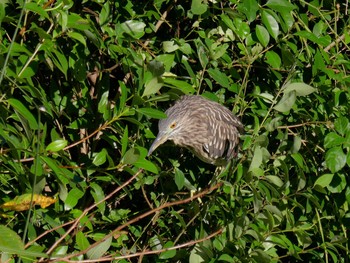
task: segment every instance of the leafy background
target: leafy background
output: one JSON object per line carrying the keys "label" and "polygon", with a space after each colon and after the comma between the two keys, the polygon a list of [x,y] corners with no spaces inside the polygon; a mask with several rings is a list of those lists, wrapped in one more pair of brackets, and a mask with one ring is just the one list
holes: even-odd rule
{"label": "leafy background", "polygon": [[[349,262],[350,193],[349,180],[350,153],[349,96],[349,31],[349,7],[347,1],[232,0],[228,1],[182,0],[134,1],[129,0],[113,1],[4,1],[0,1],[0,142],[1,146],[0,161],[0,240],[1,262],[13,262],[19,258],[25,262],[101,262],[105,261],[140,262]],[[225,171],[213,184],[214,167],[204,164],[185,150],[165,145],[149,158],[146,152],[157,132],[157,119],[165,117],[164,112],[181,94],[199,94],[225,105],[240,117],[245,126],[239,157],[230,170]]]}

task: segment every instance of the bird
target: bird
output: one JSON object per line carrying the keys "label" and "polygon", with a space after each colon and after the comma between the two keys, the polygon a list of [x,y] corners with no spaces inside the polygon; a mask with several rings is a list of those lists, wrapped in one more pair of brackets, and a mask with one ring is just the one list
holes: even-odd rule
{"label": "bird", "polygon": [[243,130],[243,125],[239,118],[232,113],[228,108],[218,103],[205,98],[199,95],[184,95],[171,107],[165,111],[167,118],[160,120],[158,124],[158,133],[148,152],[148,157],[161,145],[167,141],[172,141],[177,145],[188,149],[201,160],[205,162],[213,165],[222,167],[227,165],[231,160],[237,156],[240,134]]}

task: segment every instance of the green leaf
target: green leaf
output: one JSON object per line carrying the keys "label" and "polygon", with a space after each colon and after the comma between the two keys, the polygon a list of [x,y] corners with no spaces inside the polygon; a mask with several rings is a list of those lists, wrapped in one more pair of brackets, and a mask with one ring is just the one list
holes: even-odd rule
{"label": "green leaf", "polygon": [[185,94],[193,94],[195,91],[194,87],[190,84],[185,81],[175,79],[171,78],[164,78],[164,82],[165,86],[171,86],[169,87],[175,88],[181,91]]}
{"label": "green leaf", "polygon": [[159,110],[151,108],[139,108],[134,110],[141,113],[149,117],[157,119],[163,119],[167,117],[167,115],[163,112]]}
{"label": "green leaf", "polygon": [[252,160],[250,164],[249,171],[253,170],[255,168],[259,168],[262,163],[263,158],[263,154],[262,150],[260,146],[256,147],[255,148]]}
{"label": "green leaf", "polygon": [[180,190],[184,187],[185,181],[185,177],[183,172],[179,169],[175,167],[175,182],[177,186],[178,190]]}
{"label": "green leaf", "polygon": [[16,99],[11,98],[9,99],[8,100],[9,104],[15,109],[15,111],[27,120],[30,128],[34,130],[38,129],[38,124],[36,120],[32,114],[20,101]]}
{"label": "green leaf", "polygon": [[158,92],[163,85],[163,81],[161,77],[153,77],[145,84],[145,88],[142,97],[144,97],[152,95]]}
{"label": "green leaf", "polygon": [[201,65],[204,70],[207,66],[209,62],[209,60],[207,52],[205,48],[201,42],[200,43],[198,49],[198,57]]}
{"label": "green leaf", "polygon": [[82,250],[83,250],[87,249],[90,245],[88,240],[83,232],[79,231],[76,234],[75,241],[76,239],[76,244],[77,244],[79,249]]}
{"label": "green leaf", "polygon": [[[101,200],[105,197],[103,190],[101,186],[95,183],[91,183],[90,186],[93,190],[91,193],[94,199],[95,203],[99,202]],[[104,214],[105,208],[105,202],[103,202],[98,205],[99,211],[103,214]]]}
{"label": "green leaf", "polygon": [[[165,251],[160,254],[159,258],[162,259],[168,259],[173,258],[176,254],[176,250],[174,249],[166,251]],[[164,248],[172,248],[174,245],[175,244],[171,241],[168,241],[164,246]]]}
{"label": "green leaf", "polygon": [[192,0],[191,8],[191,12],[196,15],[200,15],[204,14],[207,10],[208,7],[207,4],[203,4],[203,1],[201,0]]}
{"label": "green leaf", "polygon": [[338,133],[342,135],[346,135],[350,130],[350,127],[348,118],[341,116],[334,121],[334,125],[335,129]]}
{"label": "green leaf", "polygon": [[89,260],[90,259],[98,259],[102,257],[110,248],[112,241],[112,237],[108,237],[108,238],[92,248],[88,250],[86,254]]}
{"label": "green leaf", "polygon": [[246,1],[241,1],[237,3],[237,10],[238,10],[243,13],[244,13],[247,18],[249,22],[253,22],[256,18],[256,14],[259,9],[259,6],[257,1],[255,0],[244,0]]}
{"label": "green leaf", "polygon": [[267,63],[272,67],[278,69],[281,67],[281,59],[279,55],[276,52],[272,51],[267,51],[265,55],[266,59],[266,63]]}
{"label": "green leaf", "polygon": [[77,188],[72,188],[74,189],[70,190],[68,194],[66,199],[64,200],[64,204],[66,209],[71,209],[75,207],[80,199],[81,198],[82,198],[84,194],[85,193]]}
{"label": "green leaf", "polygon": [[0,251],[12,254],[17,254],[16,250],[24,250],[24,245],[21,240],[21,239],[17,234],[17,233],[12,230],[4,225],[0,225]]}
{"label": "green leaf", "polygon": [[94,165],[99,166],[105,163],[106,161],[106,160],[108,153],[106,149],[104,148],[94,156],[93,161],[92,161]]}
{"label": "green leaf", "polygon": [[338,146],[344,143],[346,139],[340,136],[336,133],[335,132],[331,132],[326,135],[324,143],[325,148],[331,148],[335,146]]}
{"label": "green leaf", "polygon": [[345,153],[344,155],[343,149],[340,147],[336,147],[329,149],[326,153],[326,164],[332,173],[335,173],[342,169],[345,165],[346,163],[346,159],[347,157]]}
{"label": "green leaf", "polygon": [[290,83],[290,84],[285,86],[283,91],[284,93],[288,93],[292,91],[295,91],[297,96],[307,96],[316,91],[316,89],[312,87],[311,86],[301,82],[299,83]]}
{"label": "green leaf", "polygon": [[69,37],[76,40],[82,44],[83,44],[84,47],[86,47],[87,43],[86,45],[86,40],[84,36],[81,34],[77,32],[73,31],[68,31],[70,32],[67,32],[68,37]]}
{"label": "green leaf", "polygon": [[290,110],[293,106],[296,100],[296,92],[294,91],[290,91],[292,92],[285,93],[279,102],[275,107],[274,105],[274,109],[280,112],[286,112]]}
{"label": "green leaf", "polygon": [[47,10],[46,10],[41,6],[40,6],[35,2],[25,2],[24,10],[25,9],[29,11],[33,11],[31,12],[36,13],[43,17],[47,19],[49,19],[49,16]]}
{"label": "green leaf", "polygon": [[129,140],[128,135],[128,126],[126,126],[124,130],[124,131],[121,142],[122,146],[121,154],[123,157],[127,149]]}
{"label": "green leaf", "polygon": [[156,60],[152,60],[147,64],[147,68],[152,74],[154,76],[158,77],[162,75],[165,71],[164,64],[161,62]]}
{"label": "green leaf", "polygon": [[287,0],[269,0],[266,4],[266,6],[270,7],[270,8],[275,10],[279,12],[289,12],[297,8]]}
{"label": "green leaf", "polygon": [[228,88],[230,87],[230,81],[228,77],[217,68],[212,68],[208,69],[208,72],[211,77],[223,87]]}
{"label": "green leaf", "polygon": [[177,50],[178,48],[179,50],[179,45],[175,44],[175,41],[164,41],[163,40],[162,45],[164,52],[171,53]]}
{"label": "green leaf", "polygon": [[259,41],[264,47],[268,47],[267,46],[270,40],[270,36],[268,32],[265,27],[258,25],[256,27],[256,34]]}
{"label": "green leaf", "polygon": [[261,16],[262,14],[262,21],[264,25],[267,29],[271,36],[275,39],[277,39],[279,32],[279,27],[278,23],[274,17],[274,16],[270,14],[274,12],[270,11],[263,10]]}
{"label": "green leaf", "polygon": [[145,30],[146,24],[143,22],[142,22],[134,20],[128,20],[120,25],[122,30],[126,33],[132,37],[136,39],[140,39],[145,33],[144,28]]}
{"label": "green leaf", "polygon": [[67,146],[68,142],[68,141],[63,139],[59,139],[59,140],[54,141],[49,144],[46,148],[46,151],[57,152],[61,150]]}
{"label": "green leaf", "polygon": [[144,160],[139,160],[133,163],[136,167],[144,169],[153,173],[158,174],[158,168],[151,162],[147,160],[143,159]]}
{"label": "green leaf", "polygon": [[317,178],[317,179],[314,184],[315,187],[317,185],[323,188],[328,187],[329,185],[332,181],[334,174],[324,174]]}

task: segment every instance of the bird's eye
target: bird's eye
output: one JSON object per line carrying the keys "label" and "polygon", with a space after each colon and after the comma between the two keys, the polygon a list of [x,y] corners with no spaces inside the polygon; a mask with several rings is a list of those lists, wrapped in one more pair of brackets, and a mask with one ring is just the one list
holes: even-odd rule
{"label": "bird's eye", "polygon": [[176,127],[176,123],[175,122],[171,124],[170,127],[171,129],[172,127],[172,129]]}

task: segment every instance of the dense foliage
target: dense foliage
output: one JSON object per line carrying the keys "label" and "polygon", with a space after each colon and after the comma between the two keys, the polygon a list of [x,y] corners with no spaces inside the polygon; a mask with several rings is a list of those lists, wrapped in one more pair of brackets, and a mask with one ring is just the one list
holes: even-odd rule
{"label": "dense foliage", "polygon": [[[104,261],[141,262],[349,262],[350,196],[349,176],[350,156],[350,113],[349,7],[347,1],[236,0],[226,1],[193,0],[121,1],[73,1],[69,0],[27,1],[0,1],[0,205],[0,262],[14,262],[18,257],[25,262]],[[147,151],[157,132],[157,120],[165,117],[164,110],[183,94],[198,94],[223,104],[240,117],[245,126],[238,159],[215,179],[215,167],[202,162],[185,150],[166,145],[147,158]]]}

